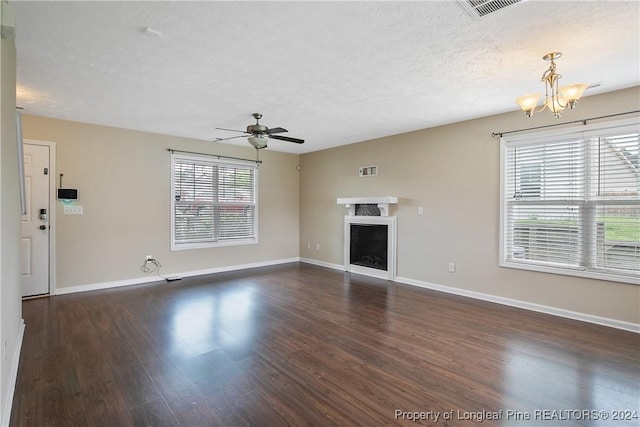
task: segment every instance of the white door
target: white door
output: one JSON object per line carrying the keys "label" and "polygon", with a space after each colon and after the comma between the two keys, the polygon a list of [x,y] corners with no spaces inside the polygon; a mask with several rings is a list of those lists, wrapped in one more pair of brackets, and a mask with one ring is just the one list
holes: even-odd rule
{"label": "white door", "polygon": [[50,190],[50,147],[45,145],[37,145],[24,143],[24,161],[26,204],[27,212],[22,217],[21,259],[22,265],[22,296],[29,296],[49,294],[49,247]]}

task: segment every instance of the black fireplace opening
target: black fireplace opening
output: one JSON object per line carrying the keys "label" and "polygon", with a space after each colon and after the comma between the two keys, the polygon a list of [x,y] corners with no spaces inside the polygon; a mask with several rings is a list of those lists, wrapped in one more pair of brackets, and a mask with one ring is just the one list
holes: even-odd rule
{"label": "black fireplace opening", "polygon": [[382,270],[387,270],[388,233],[388,225],[370,224],[351,224],[350,233],[350,264]]}

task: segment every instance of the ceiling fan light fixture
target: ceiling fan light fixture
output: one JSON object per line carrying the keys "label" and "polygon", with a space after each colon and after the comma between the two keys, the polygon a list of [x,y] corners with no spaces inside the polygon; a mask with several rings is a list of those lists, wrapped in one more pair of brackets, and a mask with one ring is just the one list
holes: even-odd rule
{"label": "ceiling fan light fixture", "polygon": [[251,136],[247,138],[247,139],[250,144],[257,149],[262,149],[267,147],[267,142],[268,138],[261,136]]}
{"label": "ceiling fan light fixture", "polygon": [[220,141],[242,137],[246,137],[248,142],[255,148],[259,150],[267,147],[269,139],[272,139],[300,144],[304,143],[304,140],[280,135],[289,131],[287,129],[280,127],[269,128],[259,123],[259,119],[262,118],[262,114],[258,113],[253,113],[252,115],[257,123],[247,126],[246,131],[224,128],[215,128],[220,130],[236,132],[244,134],[227,138],[216,138],[215,141]]}
{"label": "ceiling fan light fixture", "polygon": [[544,56],[543,59],[550,62],[550,66],[543,74],[541,80],[545,87],[545,97],[540,107],[538,109],[538,102],[541,96],[538,94],[527,95],[517,98],[516,102],[525,113],[527,117],[531,117],[534,113],[549,109],[557,119],[562,116],[562,112],[567,108],[572,109],[576,106],[577,101],[582,95],[589,85],[584,83],[575,84],[564,86],[559,88],[558,83],[562,75],[557,73],[555,61],[562,56],[562,52],[552,52]]}

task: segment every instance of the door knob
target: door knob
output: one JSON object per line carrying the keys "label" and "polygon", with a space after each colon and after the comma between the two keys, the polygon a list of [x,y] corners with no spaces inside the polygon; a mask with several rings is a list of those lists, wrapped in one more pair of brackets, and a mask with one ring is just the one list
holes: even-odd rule
{"label": "door knob", "polygon": [[45,225],[40,225],[40,230],[46,230],[47,228],[47,226]]}

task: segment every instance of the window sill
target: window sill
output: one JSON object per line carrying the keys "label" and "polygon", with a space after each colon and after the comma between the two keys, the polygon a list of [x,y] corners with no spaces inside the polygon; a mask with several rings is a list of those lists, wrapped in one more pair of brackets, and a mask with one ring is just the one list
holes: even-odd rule
{"label": "window sill", "polygon": [[499,265],[501,267],[539,272],[572,276],[591,279],[604,280],[629,284],[636,285],[640,285],[640,275],[631,273],[629,275],[613,274],[590,270],[586,270],[563,268],[558,268],[533,264],[529,264],[521,262],[502,261]]}
{"label": "window sill", "polygon": [[258,238],[254,238],[250,239],[242,239],[217,242],[190,243],[179,244],[171,243],[171,251],[177,251],[197,249],[206,249],[213,248],[234,246],[249,245],[258,244]]}

